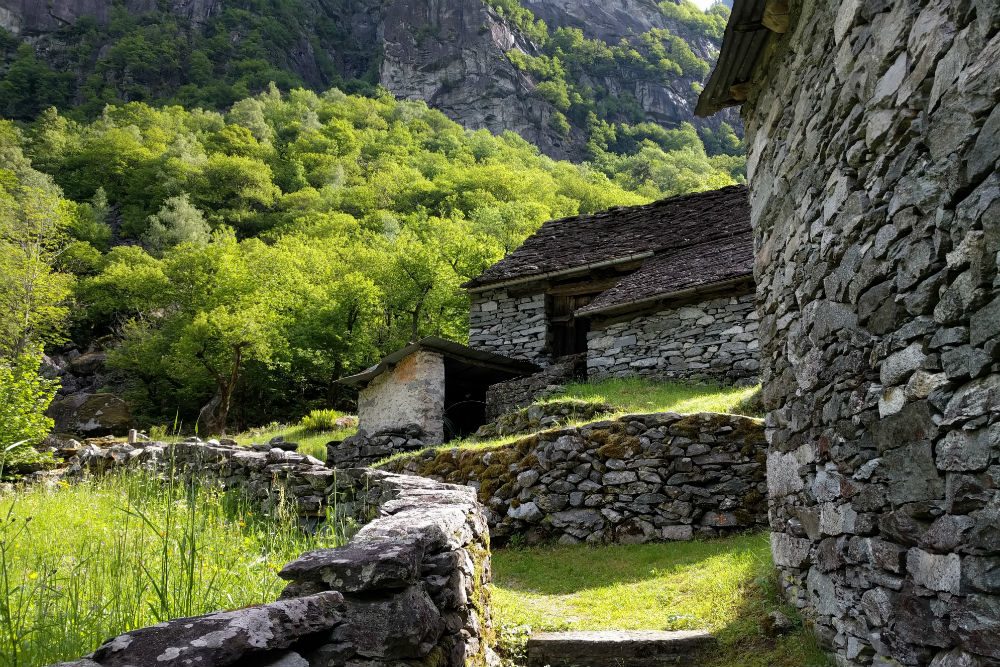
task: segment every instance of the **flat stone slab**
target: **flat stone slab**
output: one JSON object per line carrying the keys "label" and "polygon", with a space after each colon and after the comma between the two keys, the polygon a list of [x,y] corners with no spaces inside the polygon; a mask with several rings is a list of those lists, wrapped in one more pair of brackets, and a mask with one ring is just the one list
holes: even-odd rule
{"label": "flat stone slab", "polygon": [[673,665],[697,666],[696,654],[701,650],[714,644],[715,638],[705,631],[576,631],[565,632],[538,633],[531,636],[527,644],[527,667],[654,667]]}

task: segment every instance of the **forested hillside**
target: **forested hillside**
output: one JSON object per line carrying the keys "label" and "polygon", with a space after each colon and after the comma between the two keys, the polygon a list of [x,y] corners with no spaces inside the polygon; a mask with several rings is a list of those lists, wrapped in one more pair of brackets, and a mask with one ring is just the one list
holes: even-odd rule
{"label": "forested hillside", "polygon": [[551,156],[580,160],[593,158],[593,145],[620,153],[629,148],[608,143],[608,127],[616,125],[626,134],[645,136],[644,122],[670,128],[694,121],[710,154],[740,154],[736,117],[709,121],[693,120],[693,103],[718,49],[728,11],[722,3],[703,13],[687,0],[620,0],[618,9],[596,1],[531,0],[524,6],[516,0],[455,0],[445,3],[422,0],[185,0],[0,0],[0,115],[30,121],[52,104],[80,119],[97,116],[105,104],[138,101],[222,110],[274,82],[282,91],[301,86],[320,92],[333,87],[370,94],[381,86],[399,98],[425,101],[469,129],[513,130]]}
{"label": "forested hillside", "polygon": [[107,391],[127,397],[139,424],[192,423],[210,400],[204,428],[218,428],[230,410],[230,423],[246,424],[293,416],[330,400],[333,379],[362,367],[417,336],[436,334],[462,340],[467,334],[467,300],[459,285],[514,248],[544,220],[733,183],[732,157],[707,157],[694,127],[658,131],[630,157],[599,152],[590,166],[554,161],[517,136],[466,130],[423,103],[297,90],[285,95],[275,89],[237,102],[227,113],[135,104],[106,108],[94,121],[77,121],[50,109],[28,126],[0,123],[0,249],[6,281],[0,295],[4,326],[1,355],[9,359],[55,349],[69,337],[80,351],[95,342],[108,351],[109,370],[86,392]]}

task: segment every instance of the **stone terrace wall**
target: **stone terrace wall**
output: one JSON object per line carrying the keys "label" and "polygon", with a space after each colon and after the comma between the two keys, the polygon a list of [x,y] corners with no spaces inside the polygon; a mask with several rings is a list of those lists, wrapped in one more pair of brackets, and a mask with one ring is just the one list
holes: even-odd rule
{"label": "stone terrace wall", "polygon": [[486,584],[490,582],[489,535],[483,511],[470,488],[366,469],[333,471],[294,453],[274,449],[265,453],[192,442],[170,446],[154,444],[140,449],[121,445],[98,454],[90,450],[81,461],[86,468],[106,470],[138,465],[160,470],[171,465],[182,471],[247,492],[267,506],[281,486],[305,516],[312,517],[334,503],[339,514],[369,522],[343,547],[308,553],[286,566],[279,574],[290,583],[277,603],[160,624],[111,639],[73,667],[116,667],[155,665],[163,667],[249,665],[264,667],[376,667],[485,665],[496,661],[488,645],[493,639]]}
{"label": "stone terrace wall", "polygon": [[495,384],[489,387],[486,394],[486,418],[495,421],[504,415],[529,406],[537,400],[552,394],[564,384],[584,379],[586,375],[586,354],[578,354],[560,358],[541,371],[532,375]]}
{"label": "stone terrace wall", "polygon": [[548,330],[545,306],[545,295],[541,293],[518,297],[510,296],[507,290],[502,288],[472,294],[470,313],[470,347],[492,352],[513,358],[525,359],[544,366],[551,361],[546,351]]}
{"label": "stone terrace wall", "polygon": [[838,665],[1000,665],[1000,291],[1000,177],[996,169],[1000,148],[1000,4],[993,0],[895,0],[891,2],[809,0],[792,4],[798,18],[765,68],[754,76],[755,92],[744,109],[749,150],[748,168],[757,252],[757,284],[762,313],[760,332],[770,454],[768,464],[774,554],[789,597],[814,618],[819,635],[836,652]]}
{"label": "stone terrace wall", "polygon": [[640,316],[593,330],[588,335],[588,378],[593,379],[639,376],[659,378],[710,378],[729,381],[756,380],[760,367],[757,337],[758,320],[754,307],[754,294],[738,297],[721,298]]}
{"label": "stone terrace wall", "polygon": [[476,488],[481,502],[487,506],[487,516],[494,541],[522,534],[529,542],[556,539],[564,543],[646,542],[660,540],[686,540],[696,536],[707,537],[767,525],[764,427],[760,420],[730,415],[710,414],[681,415],[664,413],[629,416],[579,427],[548,431],[494,449],[438,449],[394,460],[386,468]]}
{"label": "stone terrace wall", "polygon": [[369,434],[363,429],[342,441],[332,441],[327,444],[327,466],[340,469],[371,466],[393,455],[404,452],[415,452],[425,449],[429,444],[422,429],[414,424],[402,427],[384,430]]}

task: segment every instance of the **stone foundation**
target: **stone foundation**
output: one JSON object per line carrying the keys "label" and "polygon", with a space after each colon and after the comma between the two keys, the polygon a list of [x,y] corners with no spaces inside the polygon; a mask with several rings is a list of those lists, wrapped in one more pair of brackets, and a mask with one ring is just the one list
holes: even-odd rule
{"label": "stone foundation", "polygon": [[788,597],[805,611],[841,666],[867,665],[1000,666],[1000,311],[1000,178],[995,167],[1000,156],[1000,4],[992,0],[895,0],[888,2],[808,0],[792,3],[793,26],[753,78],[755,90],[745,108],[760,320],[769,452],[768,463],[773,553]]}
{"label": "stone foundation", "polygon": [[485,506],[493,539],[504,540],[519,534],[531,542],[555,540],[565,543],[628,543],[713,537],[767,525],[764,430],[762,421],[733,415],[711,414],[680,415],[664,413],[629,416],[573,428],[551,430],[494,449],[437,449],[397,459],[385,466],[389,469],[474,487]]}
{"label": "stone foundation", "polygon": [[738,297],[719,298],[651,314],[643,314],[627,321],[600,326],[597,322],[588,336],[587,374],[589,379],[598,380],[613,377],[628,377],[641,376],[661,379],[684,378],[714,379],[725,381],[756,380],[760,367],[757,337],[758,322],[754,306],[754,294]]}

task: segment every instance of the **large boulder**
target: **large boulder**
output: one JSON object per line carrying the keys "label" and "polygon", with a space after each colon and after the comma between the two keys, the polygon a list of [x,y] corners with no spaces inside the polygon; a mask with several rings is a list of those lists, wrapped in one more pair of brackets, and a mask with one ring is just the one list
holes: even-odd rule
{"label": "large boulder", "polygon": [[89,436],[98,435],[124,435],[133,425],[132,415],[126,402],[113,394],[103,393],[76,393],[53,402],[47,413],[55,422],[55,431]]}

